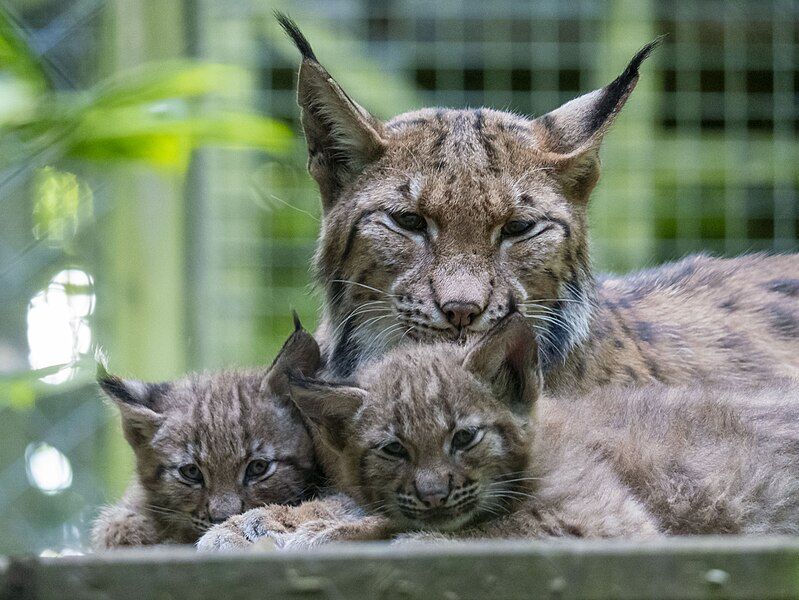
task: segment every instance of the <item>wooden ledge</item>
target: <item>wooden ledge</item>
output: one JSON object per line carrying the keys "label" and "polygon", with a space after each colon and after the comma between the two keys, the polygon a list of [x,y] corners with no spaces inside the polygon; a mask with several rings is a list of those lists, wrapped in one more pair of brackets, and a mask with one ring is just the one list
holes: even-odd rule
{"label": "wooden ledge", "polygon": [[230,598],[339,598],[497,599],[574,598],[620,600],[637,598],[670,599],[751,598],[760,600],[799,598],[799,538],[747,538],[731,537],[677,538],[642,543],[627,541],[495,541],[428,545],[346,544],[330,546],[307,552],[244,553],[221,555],[198,554],[191,548],[166,547],[117,551],[103,554],[57,558],[0,557],[0,599],[165,599],[220,600]]}

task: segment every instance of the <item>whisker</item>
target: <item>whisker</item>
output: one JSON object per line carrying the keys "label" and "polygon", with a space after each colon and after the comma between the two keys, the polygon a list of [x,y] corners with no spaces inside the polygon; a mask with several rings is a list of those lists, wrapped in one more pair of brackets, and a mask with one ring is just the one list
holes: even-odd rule
{"label": "whisker", "polygon": [[334,279],[329,282],[343,283],[358,286],[384,295],[390,298],[395,298],[398,296],[396,294],[392,294],[365,284],[360,283],[349,280],[338,279]]}

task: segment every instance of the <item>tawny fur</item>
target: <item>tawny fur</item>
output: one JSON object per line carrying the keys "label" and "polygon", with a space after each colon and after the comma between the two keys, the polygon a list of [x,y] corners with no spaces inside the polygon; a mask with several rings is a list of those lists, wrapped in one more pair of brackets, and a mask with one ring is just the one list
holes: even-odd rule
{"label": "tawny fur", "polygon": [[[489,109],[468,110],[428,108],[380,121],[354,102],[325,70],[296,26],[283,16],[281,22],[304,56],[298,79],[298,96],[309,153],[309,170],[320,186],[324,215],[316,259],[317,279],[326,296],[321,326],[317,332],[330,375],[347,378],[364,362],[379,356],[389,348],[413,341],[464,340],[487,329],[518,307],[536,326],[546,386],[553,391],[578,391],[609,383],[751,382],[781,375],[799,376],[799,259],[795,256],[750,256],[726,260],[700,256],[626,277],[594,279],[590,259],[587,216],[589,196],[599,177],[599,149],[602,139],[635,87],[639,67],[654,45],[645,46],[615,81],[534,119]],[[446,313],[451,302],[470,306],[476,311],[467,326],[455,326]],[[401,227],[393,217],[412,212],[424,218],[425,231],[414,232]],[[521,220],[535,224],[524,236],[502,236],[502,225]]]}
{"label": "tawny fur", "polygon": [[[344,496],[313,501],[300,508],[268,507],[248,512],[236,523],[216,526],[201,543],[202,548],[218,550],[245,547],[262,536],[283,547],[308,547],[332,541],[382,539],[432,539],[488,537],[647,537],[684,534],[799,534],[799,385],[788,379],[757,386],[604,386],[584,395],[538,398],[540,387],[533,333],[519,316],[510,318],[466,348],[440,344],[395,349],[379,361],[360,367],[354,387],[317,381],[295,381],[291,396],[312,424],[328,473]],[[456,431],[477,427],[483,434],[478,443],[463,451],[452,451]],[[425,501],[418,491],[432,482],[446,489],[446,498],[438,505]],[[387,455],[383,447],[397,440],[407,452],[403,458]]]}
{"label": "tawny fur", "polygon": [[[96,551],[128,546],[173,543],[193,544],[213,523],[258,506],[277,503],[296,503],[312,496],[321,480],[311,438],[297,410],[288,398],[287,370],[313,374],[319,363],[318,349],[308,333],[298,329],[291,337],[270,369],[197,374],[166,384],[147,384],[103,374],[98,381],[122,414],[123,431],[136,456],[136,477],[120,502],[102,510],[92,528],[92,545]],[[202,482],[188,481],[180,472],[180,466],[195,464],[202,474]],[[268,462],[270,468],[259,477],[248,476],[247,466],[256,460]]]}

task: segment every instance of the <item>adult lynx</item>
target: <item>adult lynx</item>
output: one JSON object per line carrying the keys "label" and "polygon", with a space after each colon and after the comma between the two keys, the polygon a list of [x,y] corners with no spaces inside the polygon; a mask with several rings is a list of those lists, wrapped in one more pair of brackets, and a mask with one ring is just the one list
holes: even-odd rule
{"label": "adult lynx", "polygon": [[575,390],[610,383],[750,381],[755,377],[799,374],[799,261],[796,256],[751,256],[726,260],[699,256],[624,278],[594,278],[589,258],[587,217],[589,197],[599,177],[599,148],[604,136],[636,86],[641,65],[656,43],[645,45],[614,82],[534,119],[488,109],[463,110],[428,108],[380,121],[351,99],[318,61],[307,40],[287,17],[278,18],[303,55],[297,90],[309,155],[308,169],[319,185],[323,208],[323,223],[315,262],[317,279],[326,294],[322,323],[317,333],[330,374],[347,378],[363,361],[379,356],[393,346],[410,341],[467,340],[519,308],[537,327],[542,369],[548,389]]}

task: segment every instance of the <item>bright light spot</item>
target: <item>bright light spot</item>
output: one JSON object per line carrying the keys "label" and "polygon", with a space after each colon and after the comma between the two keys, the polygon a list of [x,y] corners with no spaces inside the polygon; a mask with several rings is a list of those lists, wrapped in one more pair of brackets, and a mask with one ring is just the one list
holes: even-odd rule
{"label": "bright light spot", "polygon": [[92,277],[87,273],[78,269],[70,269],[59,272],[51,281],[46,289],[37,293],[30,301],[27,314],[29,355],[29,362],[32,369],[40,369],[61,365],[65,366],[52,374],[41,378],[45,383],[56,384],[61,383],[72,377],[76,369],[71,365],[77,361],[80,355],[88,352],[91,344],[91,331],[86,318],[93,312],[95,300]]}
{"label": "bright light spot", "polygon": [[25,451],[27,475],[30,484],[48,495],[56,494],[63,491],[71,486],[73,477],[71,465],[67,457],[55,448],[45,443],[29,444]]}
{"label": "bright light spot", "polygon": [[65,548],[59,551],[52,549],[47,549],[43,550],[39,553],[39,557],[50,558],[56,558],[66,556],[82,556],[85,554],[81,550],[70,548]]}

